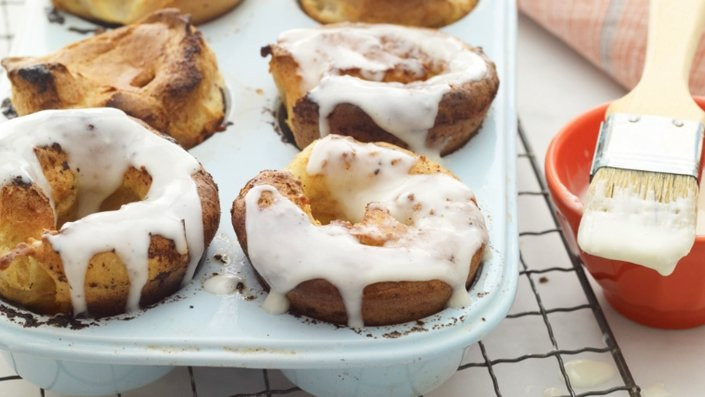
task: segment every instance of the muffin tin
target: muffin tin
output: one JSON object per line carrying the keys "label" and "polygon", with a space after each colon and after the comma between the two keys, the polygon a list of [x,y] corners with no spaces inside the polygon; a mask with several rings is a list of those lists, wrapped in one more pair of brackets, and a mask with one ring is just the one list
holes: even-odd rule
{"label": "muffin tin", "polygon": [[[20,375],[43,388],[74,395],[99,395],[121,392],[154,381],[175,366],[186,365],[281,369],[292,382],[312,394],[330,396],[411,396],[427,393],[454,374],[466,347],[480,339],[504,318],[513,300],[517,281],[518,247],[516,225],[515,150],[516,113],[514,92],[515,6],[511,0],[482,1],[470,15],[443,29],[474,45],[480,45],[496,63],[501,87],[481,131],[464,147],[442,161],[474,190],[489,224],[490,251],[471,291],[472,304],[462,309],[448,309],[417,322],[392,326],[351,329],[291,315],[270,316],[259,307],[265,296],[245,260],[231,227],[228,209],[243,184],[260,170],[284,167],[299,150],[284,141],[277,126],[278,93],[267,70],[269,61],[258,54],[261,47],[275,41],[280,31],[318,25],[298,8],[296,0],[246,0],[232,12],[200,27],[216,55],[230,92],[229,128],[191,150],[218,182],[223,213],[220,228],[193,281],[171,298],[147,310],[101,320],[78,320],[59,327],[48,318],[36,316],[4,304],[0,305],[0,347]],[[13,55],[41,55],[84,37],[74,31],[96,27],[66,14],[64,24],[50,23],[46,16],[47,0],[28,2],[23,30],[14,44]],[[242,279],[241,290],[231,295],[214,295],[203,290],[203,282],[216,273],[231,273]],[[3,78],[0,93],[9,97],[9,83]]]}

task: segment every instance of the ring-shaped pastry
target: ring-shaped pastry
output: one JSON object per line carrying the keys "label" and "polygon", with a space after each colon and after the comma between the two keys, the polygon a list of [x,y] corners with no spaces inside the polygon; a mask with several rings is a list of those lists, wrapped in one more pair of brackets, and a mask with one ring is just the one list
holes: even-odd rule
{"label": "ring-shaped pastry", "polygon": [[437,312],[448,306],[459,307],[469,303],[468,287],[474,278],[486,247],[488,236],[483,217],[469,188],[438,164],[426,158],[388,144],[359,143],[351,138],[332,135],[315,142],[296,157],[286,171],[264,171],[247,183],[233,204],[232,221],[240,243],[270,293],[262,305],[268,311],[280,313],[288,309],[321,320],[353,326],[394,324],[419,319]]}
{"label": "ring-shaped pastry", "polygon": [[42,314],[64,313],[77,315],[86,311],[95,316],[111,315],[149,305],[176,291],[185,282],[190,280],[203,253],[215,234],[220,214],[217,189],[211,177],[191,155],[141,122],[116,109],[46,110],[0,124],[0,296]]}
{"label": "ring-shaped pastry", "polygon": [[263,55],[271,54],[270,70],[287,111],[287,122],[300,149],[328,133],[351,136],[363,142],[385,141],[421,153],[435,156],[448,154],[465,144],[481,125],[497,91],[499,82],[494,64],[486,57],[480,48],[474,48],[447,34],[436,30],[388,25],[354,24],[339,24],[310,29],[298,29],[285,32],[279,36],[277,43],[264,48]]}

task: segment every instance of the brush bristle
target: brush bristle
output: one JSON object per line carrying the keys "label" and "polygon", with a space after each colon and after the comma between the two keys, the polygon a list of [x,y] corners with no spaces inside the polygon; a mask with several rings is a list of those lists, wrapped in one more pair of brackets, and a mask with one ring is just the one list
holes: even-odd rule
{"label": "brush bristle", "polygon": [[604,167],[597,170],[589,186],[588,197],[593,195],[597,186],[601,186],[602,195],[609,198],[614,196],[615,191],[625,191],[630,192],[638,198],[652,200],[663,203],[667,203],[686,198],[693,198],[697,196],[698,188],[697,180],[690,176],[621,169]]}
{"label": "brush bristle", "polygon": [[583,214],[578,232],[578,243],[582,250],[596,256],[635,263],[654,269],[664,276],[672,273],[678,261],[690,251],[695,239],[698,187],[696,179],[690,176],[610,168],[601,168],[595,174],[586,195]]}

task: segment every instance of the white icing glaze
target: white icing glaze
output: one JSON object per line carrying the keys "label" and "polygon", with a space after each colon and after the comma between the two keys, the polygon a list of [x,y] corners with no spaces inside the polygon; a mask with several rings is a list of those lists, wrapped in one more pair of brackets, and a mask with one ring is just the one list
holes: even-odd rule
{"label": "white icing glaze", "polygon": [[604,362],[586,359],[579,359],[565,362],[565,370],[569,377],[571,385],[577,388],[588,389],[594,388],[603,385],[612,379],[616,374],[616,370],[614,366],[608,363]]}
{"label": "white icing glaze", "polygon": [[550,388],[546,388],[543,392],[543,397],[559,397],[568,394],[563,392],[560,388],[556,387],[548,387]]}
{"label": "white icing glaze", "polygon": [[653,269],[665,276],[670,275],[680,259],[689,253],[694,242],[696,211],[694,200],[687,198],[680,198],[670,203],[660,203],[652,197],[641,198],[627,190],[616,189],[612,197],[605,197],[604,185],[597,185],[594,192],[589,192],[586,198],[596,210],[586,210],[582,217],[578,233],[578,244],[583,251],[606,258],[631,262]]}
{"label": "white icing glaze", "polygon": [[641,389],[641,397],[670,397],[672,396],[665,387],[665,385],[661,383],[657,383],[652,385],[647,386]]}
{"label": "white icing glaze", "polygon": [[[396,240],[389,240],[381,247],[360,244],[345,226],[335,222],[322,226],[314,226],[303,211],[271,186],[262,185],[252,188],[246,195],[246,228],[248,239],[248,252],[253,265],[272,288],[265,306],[272,312],[283,312],[289,307],[282,301],[287,293],[303,281],[320,278],[328,280],[340,290],[347,311],[349,326],[363,327],[361,315],[362,294],[365,286],[384,281],[423,281],[435,279],[446,281],[454,291],[448,306],[459,307],[469,304],[470,298],[465,286],[472,257],[488,239],[482,215],[473,201],[474,195],[464,184],[447,174],[409,175],[409,169],[418,161],[415,157],[399,151],[370,144],[362,144],[348,138],[331,135],[315,143],[307,167],[309,175],[322,175],[348,220],[355,222],[362,219],[366,205],[387,210],[398,222],[412,226]],[[262,192],[270,192],[275,200],[269,207],[259,208],[258,201]]]}
{"label": "white icing glaze", "polygon": [[[190,280],[204,250],[201,204],[195,183],[191,177],[200,167],[197,161],[180,147],[148,131],[143,125],[116,109],[84,109],[74,110],[44,111],[5,122],[0,127],[0,187],[19,176],[23,181],[34,181],[47,197],[51,197],[50,188],[33,151],[35,147],[50,146],[57,143],[68,156],[70,168],[75,171],[78,179],[79,220],[64,224],[57,234],[44,234],[52,246],[60,255],[70,288],[74,314],[86,311],[84,281],[88,263],[95,254],[113,250],[125,264],[130,280],[127,310],[138,309],[142,289],[148,278],[148,252],[151,235],[159,235],[172,240],[180,254],[188,254],[190,262],[184,281]],[[101,203],[120,186],[124,174],[129,166],[146,170],[152,178],[152,184],[144,200],[123,205],[118,211],[98,212]]]}
{"label": "white icing glaze", "polygon": [[225,274],[218,274],[211,277],[206,280],[203,285],[205,291],[217,295],[229,295],[235,293],[238,289],[238,284],[243,281],[237,276],[232,274]]}
{"label": "white icing glaze", "polygon": [[262,307],[267,313],[274,314],[281,314],[286,312],[289,308],[289,302],[285,295],[274,291],[270,291],[262,305]]}
{"label": "white icing glaze", "polygon": [[[479,55],[469,49],[459,40],[447,34],[430,30],[392,25],[349,24],[343,27],[336,26],[313,29],[298,29],[285,32],[279,36],[277,45],[289,52],[299,65],[299,73],[303,81],[303,91],[309,91],[309,98],[319,105],[319,121],[321,136],[329,134],[328,117],[338,104],[349,103],[358,107],[371,117],[378,126],[407,143],[414,152],[438,156],[440,148],[428,148],[425,143],[428,130],[434,125],[440,102],[444,94],[450,91],[451,87],[482,78],[487,72],[487,64]],[[424,75],[424,65],[421,59],[430,59],[437,65],[442,66],[442,72],[428,79],[405,84],[381,82],[386,72],[393,69],[401,69],[418,79]],[[341,74],[350,69],[359,70],[364,79]]]}

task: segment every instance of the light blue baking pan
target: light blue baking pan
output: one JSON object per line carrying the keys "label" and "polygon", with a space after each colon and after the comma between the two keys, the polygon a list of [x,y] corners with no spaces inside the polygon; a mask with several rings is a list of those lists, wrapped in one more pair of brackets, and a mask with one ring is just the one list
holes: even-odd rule
{"label": "light blue baking pan", "polygon": [[[353,330],[289,315],[271,316],[258,307],[265,296],[247,265],[230,224],[228,209],[242,186],[261,169],[284,167],[297,152],[293,146],[283,143],[272,124],[277,123],[272,111],[279,107],[277,91],[268,73],[268,60],[260,57],[260,47],[273,42],[282,30],[316,25],[299,9],[296,0],[245,0],[236,10],[201,28],[217,55],[230,92],[232,104],[229,117],[234,123],[226,130],[191,151],[213,175],[220,188],[221,204],[224,210],[220,229],[193,282],[173,297],[148,310],[99,321],[94,325],[79,329],[46,325],[23,327],[24,320],[0,313],[0,348],[20,375],[38,386],[71,395],[103,395],[121,392],[155,381],[175,366],[213,366],[281,369],[293,383],[318,396],[414,396],[426,393],[447,380],[459,366],[464,349],[492,330],[504,318],[514,298],[517,280],[518,247],[516,221],[515,145],[516,127],[514,56],[515,51],[516,9],[512,0],[482,0],[470,16],[444,29],[472,44],[481,46],[496,63],[501,82],[499,92],[479,135],[443,162],[474,190],[490,225],[490,253],[472,290],[472,304],[460,310],[449,309],[416,323]],[[86,36],[68,31],[68,27],[92,27],[87,22],[68,16],[64,25],[49,23],[44,15],[49,0],[28,0],[24,31],[18,36],[13,55],[40,55]],[[219,297],[203,291],[202,283],[214,273],[233,273],[245,280],[243,293]],[[9,96],[8,82],[2,81],[0,95]],[[35,316],[41,324],[49,319]]]}

